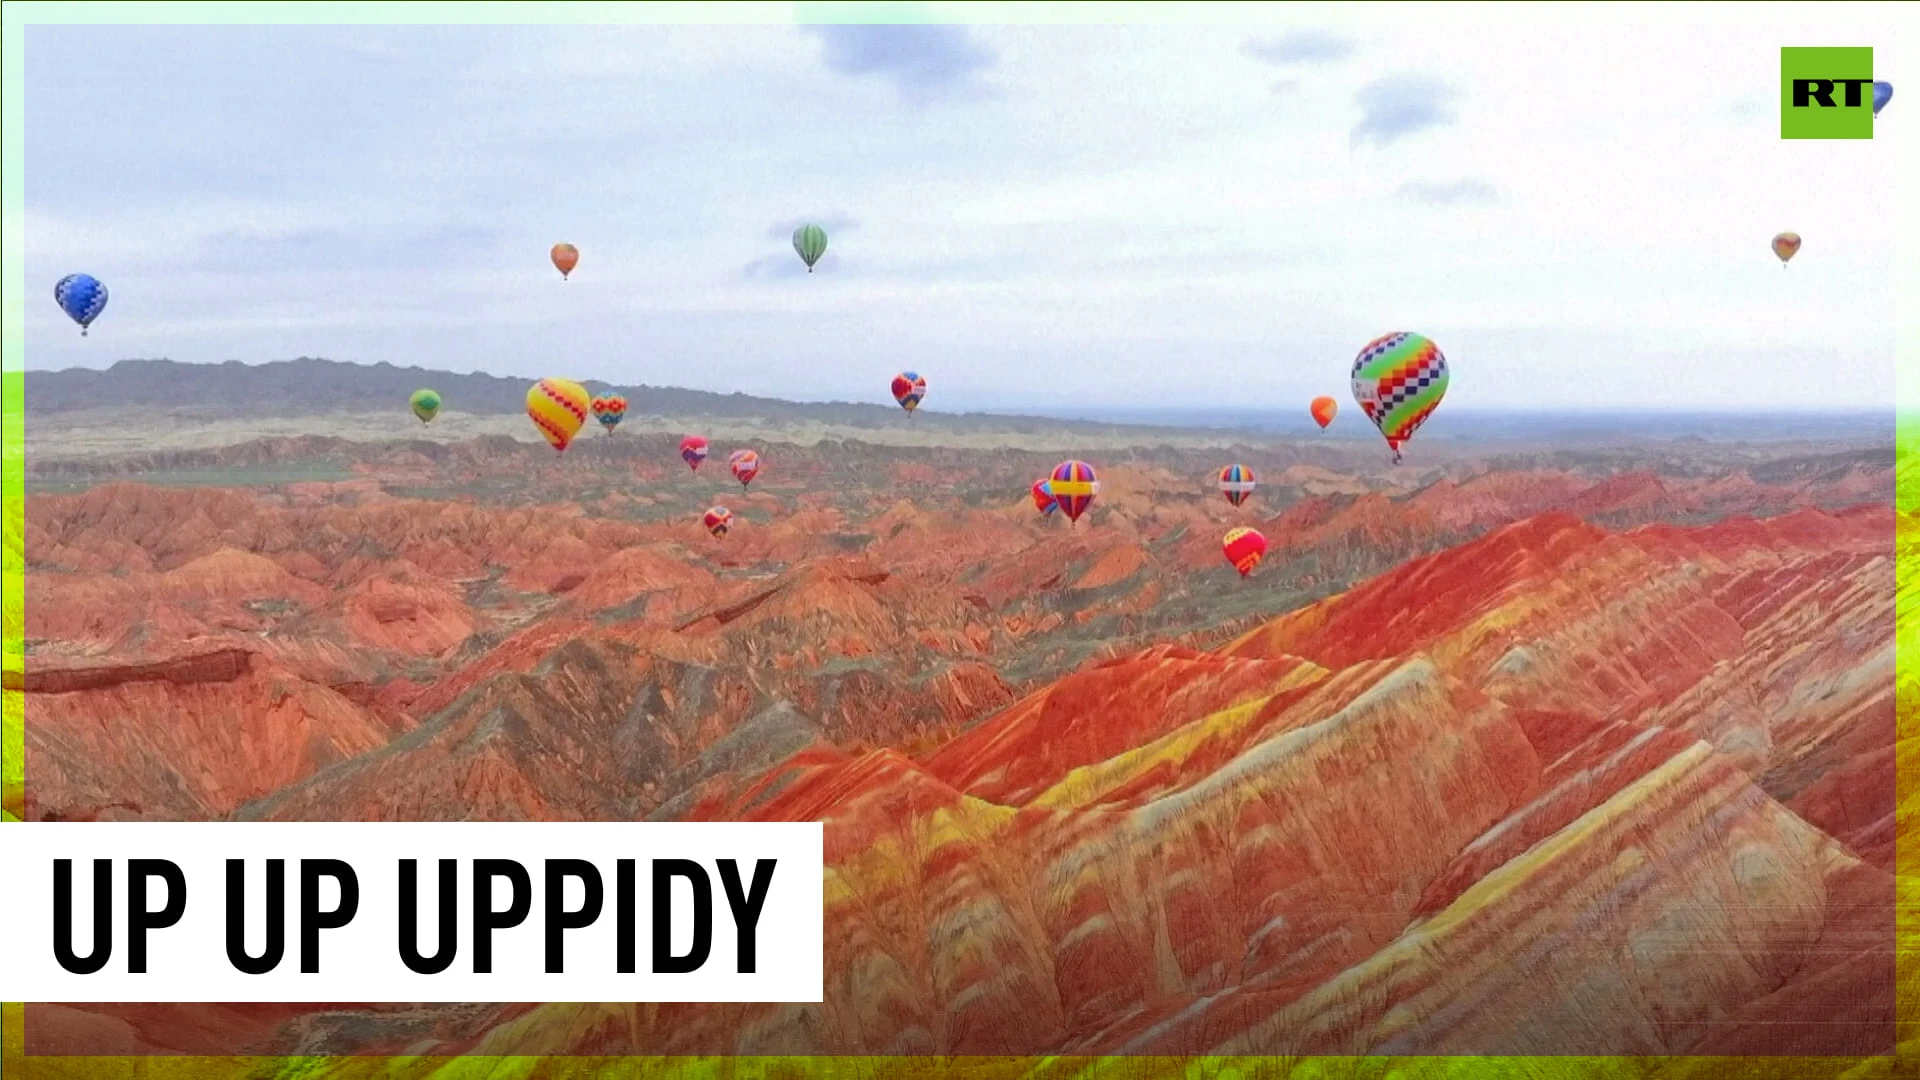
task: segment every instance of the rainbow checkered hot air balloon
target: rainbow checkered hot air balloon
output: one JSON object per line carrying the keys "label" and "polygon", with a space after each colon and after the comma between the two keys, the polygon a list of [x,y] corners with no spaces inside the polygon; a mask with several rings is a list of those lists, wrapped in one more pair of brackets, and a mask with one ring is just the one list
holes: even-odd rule
{"label": "rainbow checkered hot air balloon", "polygon": [[1077,460],[1068,460],[1055,467],[1048,480],[1048,488],[1059,508],[1073,524],[1085,513],[1099,493],[1100,485],[1094,469],[1088,463]]}
{"label": "rainbow checkered hot air balloon", "polygon": [[1236,508],[1240,506],[1249,498],[1256,488],[1256,481],[1253,471],[1243,464],[1232,464],[1223,468],[1219,475],[1219,487],[1228,502]]}
{"label": "rainbow checkered hot air balloon", "polygon": [[548,378],[538,381],[527,393],[527,413],[544,438],[559,452],[566,450],[587,419],[592,396],[581,384],[567,379]]}
{"label": "rainbow checkered hot air balloon", "polygon": [[715,506],[706,511],[703,518],[703,522],[708,531],[715,537],[724,537],[730,529],[734,520],[734,516],[730,509],[723,506]]}
{"label": "rainbow checkered hot air balloon", "polygon": [[1356,357],[1352,371],[1352,393],[1365,414],[1384,435],[1397,463],[1401,461],[1401,446],[1424,424],[1443,398],[1450,378],[1446,359],[1434,342],[1418,334],[1396,331],[1369,342]]}
{"label": "rainbow checkered hot air balloon", "polygon": [[1223,554],[1243,578],[1249,575],[1263,558],[1268,548],[1268,543],[1263,534],[1253,528],[1241,527],[1230,530],[1223,539]]}
{"label": "rainbow checkered hot air balloon", "polygon": [[759,455],[751,449],[739,449],[729,455],[729,470],[745,489],[757,475],[761,467]]}

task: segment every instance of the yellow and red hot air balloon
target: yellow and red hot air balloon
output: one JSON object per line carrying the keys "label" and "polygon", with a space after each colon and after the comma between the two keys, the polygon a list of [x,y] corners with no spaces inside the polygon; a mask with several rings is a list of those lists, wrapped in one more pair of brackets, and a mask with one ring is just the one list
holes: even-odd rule
{"label": "yellow and red hot air balloon", "polygon": [[1219,475],[1219,488],[1229,503],[1236,508],[1241,506],[1252,494],[1257,486],[1253,471],[1247,466],[1240,464],[1232,464],[1223,468]]}
{"label": "yellow and red hot air balloon", "polygon": [[553,265],[563,274],[563,280],[567,280],[572,270],[577,266],[579,259],[579,251],[572,243],[556,243],[551,250],[550,255]]}
{"label": "yellow and red hot air balloon", "polygon": [[1229,530],[1223,540],[1223,554],[1243,578],[1249,575],[1264,557],[1268,547],[1266,538],[1257,530],[1245,526]]}
{"label": "yellow and red hot air balloon", "polygon": [[1771,245],[1773,251],[1782,263],[1784,269],[1800,248],[1802,243],[1801,237],[1797,233],[1791,232],[1782,232],[1774,237]]}
{"label": "yellow and red hot air balloon", "polygon": [[715,506],[706,511],[703,518],[704,525],[711,534],[716,537],[724,537],[730,529],[734,520],[734,516],[730,509],[723,506]]}
{"label": "yellow and red hot air balloon", "polygon": [[1100,483],[1092,466],[1081,460],[1069,460],[1059,464],[1049,476],[1047,486],[1059,510],[1067,516],[1071,524],[1075,524],[1091,505],[1100,492]]}
{"label": "yellow and red hot air balloon", "polygon": [[1310,412],[1313,418],[1322,430],[1328,428],[1337,413],[1337,402],[1332,396],[1320,396],[1313,399],[1310,405]]}
{"label": "yellow and red hot air balloon", "polygon": [[578,433],[588,417],[592,396],[581,384],[567,379],[547,378],[539,381],[527,393],[527,413],[539,431],[557,451],[564,452]]}

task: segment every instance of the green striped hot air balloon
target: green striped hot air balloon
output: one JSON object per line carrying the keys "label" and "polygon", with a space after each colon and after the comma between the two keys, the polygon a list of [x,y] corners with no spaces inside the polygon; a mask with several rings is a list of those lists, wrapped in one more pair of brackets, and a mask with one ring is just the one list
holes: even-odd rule
{"label": "green striped hot air balloon", "polygon": [[827,248],[827,235],[820,226],[811,223],[802,225],[793,233],[793,246],[806,265],[810,274],[814,267]]}
{"label": "green striped hot air balloon", "polygon": [[409,404],[412,411],[424,424],[432,422],[441,406],[441,397],[436,391],[422,388],[411,395]]}

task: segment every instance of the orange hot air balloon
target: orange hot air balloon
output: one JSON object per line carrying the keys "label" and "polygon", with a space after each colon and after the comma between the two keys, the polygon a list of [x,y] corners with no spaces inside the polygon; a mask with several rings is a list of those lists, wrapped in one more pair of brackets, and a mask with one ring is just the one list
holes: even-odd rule
{"label": "orange hot air balloon", "polygon": [[1313,399],[1310,405],[1310,413],[1321,429],[1325,430],[1333,420],[1337,412],[1337,402],[1332,396],[1321,396]]}
{"label": "orange hot air balloon", "polygon": [[571,243],[557,243],[551,250],[551,259],[554,265],[563,274],[563,280],[566,280],[579,261],[579,250]]}
{"label": "orange hot air balloon", "polygon": [[1801,247],[1802,241],[1799,235],[1793,232],[1784,232],[1776,235],[1771,244],[1773,250],[1776,256],[1781,262],[1784,268]]}
{"label": "orange hot air balloon", "polygon": [[1246,527],[1239,527],[1228,531],[1223,540],[1223,554],[1243,578],[1249,575],[1264,557],[1268,547],[1266,538],[1257,530]]}

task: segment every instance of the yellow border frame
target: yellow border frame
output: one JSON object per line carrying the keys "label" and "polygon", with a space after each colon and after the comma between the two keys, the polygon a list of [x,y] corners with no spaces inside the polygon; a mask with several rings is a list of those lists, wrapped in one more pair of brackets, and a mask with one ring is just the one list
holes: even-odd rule
{"label": "yellow border frame", "polygon": [[[1035,1077],[1065,1080],[1280,1076],[1380,1080],[1513,1077],[1870,1078],[1920,1074],[1920,995],[1916,995],[1914,914],[1920,855],[1913,845],[1920,718],[1920,433],[1920,344],[1916,344],[1916,305],[1920,305],[1920,258],[1902,264],[1896,356],[1898,504],[1904,513],[1897,538],[1897,1053],[1869,1058],[1489,1058],[1209,1058],[559,1057],[388,1058],[26,1057],[21,1005],[0,1005],[0,1075],[28,1078],[128,1078],[216,1080],[227,1078],[506,1078],[667,1077],[906,1078],[960,1076],[989,1080]],[[439,23],[452,14],[465,23],[722,23],[843,22],[852,23],[1299,22],[1308,4],[1123,3],[1116,0],[1026,4],[514,3],[185,2],[63,4],[17,0],[0,9],[0,246],[5,275],[0,281],[0,540],[0,821],[11,828],[23,813],[22,619],[24,474],[23,29],[32,23]],[[1895,33],[1888,6],[1834,3],[1810,9],[1791,4],[1751,4],[1742,13],[1770,7],[1781,21],[1828,27],[1849,12]],[[1619,17],[1626,6],[1654,10],[1655,4],[1582,4],[1545,7],[1455,3],[1445,14],[1468,8],[1496,21],[1553,21],[1570,6]],[[1902,250],[1916,252],[1915,174],[1906,153],[1896,180],[1875,189],[1896,207]],[[1347,4],[1399,21],[1433,16],[1439,5]],[[1660,4],[1660,14],[1687,7],[1705,24],[1724,17],[1704,4]]]}

